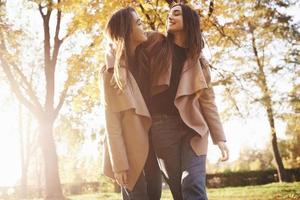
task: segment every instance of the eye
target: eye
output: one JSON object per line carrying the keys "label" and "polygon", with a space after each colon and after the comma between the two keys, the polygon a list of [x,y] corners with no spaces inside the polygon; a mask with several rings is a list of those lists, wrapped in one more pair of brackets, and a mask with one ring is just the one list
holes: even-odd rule
{"label": "eye", "polygon": [[178,16],[182,14],[181,13],[179,10],[175,10],[173,13],[174,16]]}
{"label": "eye", "polygon": [[139,26],[143,25],[142,24],[141,20],[139,19],[137,19],[136,24]]}

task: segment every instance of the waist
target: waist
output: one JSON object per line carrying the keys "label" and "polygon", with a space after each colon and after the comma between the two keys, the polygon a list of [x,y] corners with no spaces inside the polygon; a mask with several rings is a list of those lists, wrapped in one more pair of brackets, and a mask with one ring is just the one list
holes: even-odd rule
{"label": "waist", "polygon": [[151,114],[152,121],[154,124],[158,122],[163,122],[169,124],[175,123],[177,124],[181,124],[183,122],[179,114],[163,114],[157,113],[152,115]]}

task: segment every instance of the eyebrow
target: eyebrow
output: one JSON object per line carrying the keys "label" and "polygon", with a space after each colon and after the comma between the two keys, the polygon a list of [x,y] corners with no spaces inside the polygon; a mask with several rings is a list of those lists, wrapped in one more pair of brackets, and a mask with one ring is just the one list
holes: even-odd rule
{"label": "eyebrow", "polygon": [[141,21],[141,19],[139,17],[136,21],[136,23],[142,22]]}
{"label": "eyebrow", "polygon": [[175,9],[172,11],[173,13],[180,12],[181,14],[181,10],[179,9]]}

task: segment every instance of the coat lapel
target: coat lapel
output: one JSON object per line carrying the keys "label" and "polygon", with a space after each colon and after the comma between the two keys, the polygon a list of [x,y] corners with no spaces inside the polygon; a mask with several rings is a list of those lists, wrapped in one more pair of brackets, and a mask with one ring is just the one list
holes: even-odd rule
{"label": "coat lapel", "polygon": [[[188,60],[184,63],[181,73],[181,75],[176,95],[176,99],[182,96],[189,95],[199,92],[201,89],[206,88],[208,87],[203,70],[202,69],[199,59],[194,63]],[[167,72],[160,76],[157,80],[157,82],[153,83],[151,89],[151,94],[152,96],[157,94],[165,90],[169,87],[171,77],[172,65],[169,65],[167,71]]]}
{"label": "coat lapel", "polygon": [[189,61],[185,61],[182,71],[181,76],[178,87],[176,95],[176,99],[181,97],[182,96],[191,95],[199,92],[201,89],[209,87],[208,86],[206,82],[204,74],[201,66],[199,60],[197,60],[197,62],[193,65],[190,64]]}
{"label": "coat lapel", "polygon": [[113,88],[110,83],[111,79],[113,78],[113,74],[114,60],[115,58],[113,50],[111,50],[105,55],[106,61],[106,68],[102,74],[102,90],[104,99],[104,103],[105,109],[109,109],[115,112],[119,112],[131,109],[134,109],[137,114],[151,119],[150,115],[138,86],[132,74],[128,70],[128,80],[123,92],[118,92],[118,89]]}

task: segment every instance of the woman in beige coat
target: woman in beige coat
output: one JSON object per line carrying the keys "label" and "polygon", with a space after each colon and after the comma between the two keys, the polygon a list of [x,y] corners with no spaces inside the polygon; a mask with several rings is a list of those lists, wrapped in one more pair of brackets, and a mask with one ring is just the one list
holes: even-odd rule
{"label": "woman in beige coat", "polygon": [[[161,178],[159,169],[154,154],[151,150],[149,143],[149,131],[151,124],[151,118],[136,80],[139,79],[137,71],[141,70],[135,61],[135,51],[138,45],[147,39],[146,38],[139,17],[133,8],[129,7],[118,10],[112,15],[107,24],[107,34],[111,43],[106,54],[106,65],[101,71],[101,91],[102,101],[105,111],[106,130],[105,133],[103,171],[105,175],[115,180],[122,188],[122,193],[123,199],[138,200],[156,200],[160,199],[161,191]],[[125,81],[121,81],[120,77],[125,77]]]}
{"label": "woman in beige coat", "polygon": [[180,4],[175,4],[169,11],[167,23],[167,36],[157,33],[152,33],[143,45],[148,56],[150,68],[150,81],[149,85],[151,96],[146,100],[152,119],[151,136],[155,152],[159,161],[159,165],[168,184],[175,200],[207,200],[205,185],[205,168],[208,140],[208,136],[210,135],[214,144],[218,145],[222,155],[221,160],[226,161],[230,155],[226,144],[226,140],[215,102],[215,97],[213,89],[211,85],[211,78],[209,69],[209,65],[202,55],[203,43],[198,13],[186,5]]}

